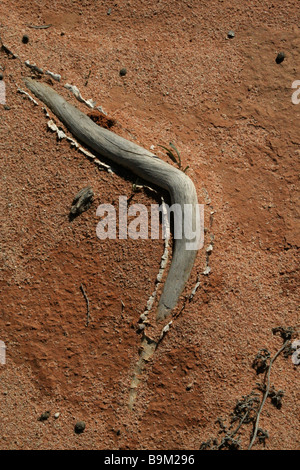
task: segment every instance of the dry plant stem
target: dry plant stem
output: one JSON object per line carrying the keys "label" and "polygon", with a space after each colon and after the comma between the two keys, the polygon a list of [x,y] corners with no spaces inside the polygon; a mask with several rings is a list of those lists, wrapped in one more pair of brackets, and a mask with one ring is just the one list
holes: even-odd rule
{"label": "dry plant stem", "polygon": [[[37,98],[47,105],[76,138],[87,146],[115,163],[128,169],[138,176],[151,183],[164,189],[169,192],[172,204],[180,204],[183,216],[182,224],[184,228],[184,205],[189,204],[193,207],[192,218],[193,227],[195,227],[197,199],[197,194],[194,184],[188,176],[176,168],[161,160],[150,152],[139,146],[94,123],[90,118],[68,102],[50,87],[40,82],[27,78],[25,84]],[[165,319],[176,305],[189,277],[197,254],[197,250],[187,250],[186,245],[192,240],[187,240],[183,232],[182,238],[175,240],[173,256],[171,264],[161,297],[158,304],[156,315],[157,321]]]}
{"label": "dry plant stem", "polygon": [[225,436],[220,443],[216,448],[216,450],[217,450],[221,449],[224,444],[225,443],[227,438],[233,439],[233,438],[237,433],[243,424],[243,423],[248,416],[248,410],[243,417],[235,430],[230,434]]}
{"label": "dry plant stem", "polygon": [[90,318],[89,304],[89,300],[86,293],[84,288],[82,284],[80,286],[81,292],[82,292],[86,302],[87,308],[87,315],[86,326],[88,326]]}
{"label": "dry plant stem", "polygon": [[289,341],[288,339],[287,341],[285,341],[282,347],[278,350],[274,356],[270,361],[270,362],[267,373],[267,380],[266,389],[256,417],[255,426],[252,439],[248,448],[248,450],[250,450],[256,438],[258,430],[260,414],[267,398],[269,394],[270,386],[270,378],[271,368],[274,362],[279,355],[286,347]]}
{"label": "dry plant stem", "polygon": [[52,25],[53,24],[43,25],[33,25],[29,24],[27,25],[29,28],[38,29],[47,29],[51,27]]}

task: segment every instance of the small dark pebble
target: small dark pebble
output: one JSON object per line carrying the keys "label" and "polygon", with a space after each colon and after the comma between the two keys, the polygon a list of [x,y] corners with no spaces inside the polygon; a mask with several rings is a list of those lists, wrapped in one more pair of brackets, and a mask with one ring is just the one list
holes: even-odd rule
{"label": "small dark pebble", "polygon": [[4,109],[6,110],[10,110],[11,109],[10,106],[6,105],[4,105]]}
{"label": "small dark pebble", "polygon": [[85,423],[82,421],[78,421],[75,425],[74,429],[76,434],[79,434],[83,432],[85,428]]}
{"label": "small dark pebble", "polygon": [[227,35],[227,37],[231,39],[235,37],[235,35],[234,31],[229,31]]}
{"label": "small dark pebble", "polygon": [[3,80],[3,75],[0,71],[0,80]]}
{"label": "small dark pebble", "polygon": [[25,44],[27,44],[29,42],[29,38],[28,35],[24,34],[26,35],[23,35],[22,39],[22,43]]}
{"label": "small dark pebble", "polygon": [[276,63],[278,64],[282,63],[286,56],[284,52],[279,52],[276,58]]}
{"label": "small dark pebble", "polygon": [[127,72],[126,68],[122,68],[120,71],[120,76],[125,76]]}
{"label": "small dark pebble", "polygon": [[48,419],[50,415],[50,411],[46,411],[45,413],[44,411],[38,419],[40,421],[44,421]]}

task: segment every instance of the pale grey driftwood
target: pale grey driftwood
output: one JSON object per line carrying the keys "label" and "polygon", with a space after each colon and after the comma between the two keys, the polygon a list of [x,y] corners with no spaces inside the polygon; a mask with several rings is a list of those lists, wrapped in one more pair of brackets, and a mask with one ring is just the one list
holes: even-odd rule
{"label": "pale grey driftwood", "polygon": [[[193,206],[193,223],[195,218],[195,209],[198,202],[196,190],[192,180],[183,172],[160,159],[145,149],[96,124],[85,114],[69,103],[49,86],[27,77],[25,84],[34,94],[38,98],[49,107],[52,111],[77,139],[87,146],[115,163],[128,169],[133,173],[147,181],[170,192],[171,204],[179,204],[183,210],[185,203]],[[172,261],[170,267],[158,305],[156,314],[157,322],[165,319],[176,305],[190,275],[195,259],[197,250],[186,250],[186,244],[191,241],[184,237],[175,240]]]}

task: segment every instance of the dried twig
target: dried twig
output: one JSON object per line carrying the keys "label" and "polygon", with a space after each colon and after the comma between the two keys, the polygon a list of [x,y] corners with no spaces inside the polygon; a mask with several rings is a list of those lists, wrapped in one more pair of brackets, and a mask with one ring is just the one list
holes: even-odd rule
{"label": "dried twig", "polygon": [[52,26],[52,24],[44,25],[32,25],[28,24],[26,25],[30,28],[37,29],[46,29]]}
{"label": "dried twig", "polygon": [[[289,354],[289,346],[295,331],[293,327],[285,328],[284,327],[272,328],[273,334],[280,334],[283,340],[283,345],[270,360],[270,354],[268,350],[264,348],[259,351],[254,360],[252,367],[256,370],[257,374],[264,373],[264,383],[258,384],[258,389],[263,393],[263,397],[261,401],[259,397],[253,390],[250,395],[244,396],[242,400],[238,401],[232,414],[229,429],[224,424],[220,417],[217,421],[221,428],[221,430],[225,435],[219,444],[217,439],[210,439],[200,445],[200,450],[219,450],[223,449],[234,450],[242,449],[239,437],[235,438],[235,436],[243,424],[247,424],[252,423],[252,432],[250,438],[250,443],[248,450],[252,448],[254,442],[257,439],[259,443],[264,443],[269,436],[268,432],[259,427],[259,421],[260,415],[267,398],[271,397],[271,403],[279,410],[282,405],[282,398],[284,394],[283,390],[276,391],[274,386],[270,387],[270,378],[271,368],[274,362],[281,353],[285,354]],[[232,431],[232,425],[238,420],[238,426]]]}
{"label": "dried twig", "polygon": [[[218,418],[217,422],[220,426],[222,432],[225,434],[220,443],[218,443],[216,439],[212,440],[211,439],[206,442],[203,442],[200,447],[200,450],[204,450],[208,449],[213,450],[220,450],[224,449],[231,450],[237,450],[241,449],[241,443],[239,437],[235,437],[238,432],[243,424],[248,424],[253,421],[253,417],[258,406],[259,398],[257,394],[251,392],[249,395],[245,396],[237,402],[231,417],[230,426],[229,428],[224,424],[222,419]],[[236,428],[232,430],[233,423],[238,422]]]}
{"label": "dried twig", "polygon": [[84,85],[85,86],[89,85],[88,84],[89,79],[91,74],[91,69],[90,69],[86,78],[86,81]]}
{"label": "dried twig", "polygon": [[89,300],[82,284],[81,283],[80,288],[86,301],[87,307],[87,317],[86,326],[88,326],[90,317],[89,304]]}
{"label": "dried twig", "polygon": [[256,416],[255,425],[253,434],[252,439],[248,448],[248,450],[250,450],[257,436],[257,434],[259,427],[259,420],[261,412],[266,400],[269,395],[270,387],[270,378],[271,368],[274,362],[281,352],[287,347],[288,343],[291,340],[287,339],[284,343],[280,349],[278,350],[274,356],[270,361],[267,372],[266,379],[267,377],[267,382],[265,392]]}

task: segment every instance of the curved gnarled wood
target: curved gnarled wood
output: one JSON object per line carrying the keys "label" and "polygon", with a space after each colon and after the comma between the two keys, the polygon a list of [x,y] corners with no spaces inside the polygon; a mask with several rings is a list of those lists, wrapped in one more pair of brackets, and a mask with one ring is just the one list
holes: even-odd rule
{"label": "curved gnarled wood", "polygon": [[[60,120],[78,140],[93,150],[119,165],[128,169],[133,173],[147,181],[168,191],[170,195],[172,205],[177,203],[182,211],[182,227],[187,222],[195,228],[196,209],[198,204],[195,186],[189,177],[183,172],[160,159],[145,149],[94,123],[90,118],[68,102],[50,87],[42,83],[28,78],[24,82],[34,95],[47,105]],[[188,279],[196,257],[197,249],[186,249],[193,240],[187,239],[183,229],[182,238],[175,239],[172,261],[170,267],[158,305],[156,317],[159,322],[168,316],[171,311],[176,305]],[[186,204],[193,209],[188,222],[184,210]]]}

